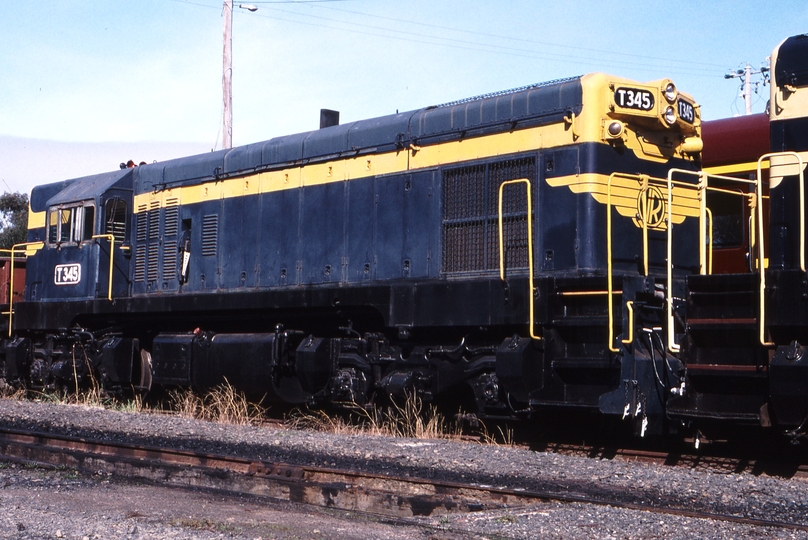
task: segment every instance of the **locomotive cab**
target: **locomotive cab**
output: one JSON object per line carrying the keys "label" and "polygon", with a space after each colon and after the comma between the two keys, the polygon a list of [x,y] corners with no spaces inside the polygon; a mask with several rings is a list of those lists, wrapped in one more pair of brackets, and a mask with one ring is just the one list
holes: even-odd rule
{"label": "locomotive cab", "polygon": [[[32,211],[41,216],[42,226],[29,228],[29,241],[43,241],[42,248],[29,257],[28,266],[32,269],[26,295],[28,301],[55,301],[123,297],[129,295],[129,255],[127,237],[132,195],[132,170],[122,170],[76,181],[58,184],[59,190],[46,199],[40,212],[32,206]],[[35,188],[32,194],[32,201],[40,202],[43,194],[55,192],[54,185]]]}

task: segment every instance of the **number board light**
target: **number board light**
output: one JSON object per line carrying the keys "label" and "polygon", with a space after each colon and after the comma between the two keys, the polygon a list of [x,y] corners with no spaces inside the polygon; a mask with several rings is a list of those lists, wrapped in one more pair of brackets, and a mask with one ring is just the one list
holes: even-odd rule
{"label": "number board light", "polygon": [[678,115],[681,120],[689,124],[694,124],[695,120],[695,106],[691,103],[685,100],[680,98],[677,105],[678,111]]}
{"label": "number board light", "polygon": [[54,284],[59,285],[75,285],[81,282],[81,265],[77,263],[73,263],[69,264],[64,264],[56,265],[54,271]]}
{"label": "number board light", "polygon": [[617,107],[638,110],[647,112],[653,110],[655,105],[655,100],[654,95],[651,91],[643,89],[626,87],[617,87],[614,92],[614,101]]}

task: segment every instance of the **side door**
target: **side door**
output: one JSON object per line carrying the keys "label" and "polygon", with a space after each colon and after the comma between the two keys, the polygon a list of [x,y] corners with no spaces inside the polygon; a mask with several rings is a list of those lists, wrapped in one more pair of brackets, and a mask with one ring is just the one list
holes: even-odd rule
{"label": "side door", "polygon": [[[95,293],[96,298],[111,298],[131,296],[130,262],[132,257],[131,242],[130,238],[132,225],[132,190],[114,189],[104,193],[100,199],[99,212],[99,226],[95,235],[95,242],[99,253],[98,258],[98,282]],[[112,278],[110,281],[110,268],[112,268]]]}

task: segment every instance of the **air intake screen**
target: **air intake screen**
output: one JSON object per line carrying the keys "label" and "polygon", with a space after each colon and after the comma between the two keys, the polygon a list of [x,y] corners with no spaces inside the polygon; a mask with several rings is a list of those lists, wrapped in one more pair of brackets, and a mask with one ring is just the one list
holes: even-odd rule
{"label": "air intake screen", "polygon": [[[533,182],[536,174],[535,157],[508,160],[484,165],[459,168],[443,171],[443,205],[442,272],[448,273],[499,271],[498,210],[499,189],[502,183],[509,180],[525,178]],[[503,228],[505,263],[507,269],[523,269],[528,267],[527,220],[526,184],[521,183],[505,186],[503,194]]]}

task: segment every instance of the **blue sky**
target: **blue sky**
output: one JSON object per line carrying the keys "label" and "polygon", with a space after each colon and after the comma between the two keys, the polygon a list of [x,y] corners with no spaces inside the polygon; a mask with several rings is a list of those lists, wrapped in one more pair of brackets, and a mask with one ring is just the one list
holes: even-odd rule
{"label": "blue sky", "polygon": [[[700,102],[705,119],[728,117],[743,111],[738,80],[725,80],[723,74],[750,62],[757,69],[783,37],[808,31],[808,3],[788,0],[778,2],[776,9],[751,1],[625,1],[590,0],[544,1],[412,0],[407,2],[352,0],[303,3],[273,1],[256,3],[258,12],[235,9],[233,36],[234,145],[317,128],[320,107],[340,110],[342,123],[552,79],[600,71],[644,81],[669,77]],[[28,191],[34,185],[113,169],[128,159],[151,161],[208,151],[221,144],[222,0],[143,0],[122,2],[85,0],[41,0],[37,2],[2,2],[0,11],[0,189]],[[753,110],[764,111],[768,88],[763,88]]]}

